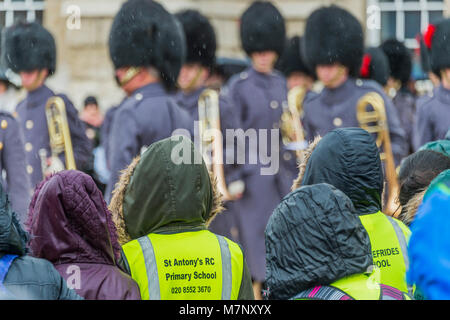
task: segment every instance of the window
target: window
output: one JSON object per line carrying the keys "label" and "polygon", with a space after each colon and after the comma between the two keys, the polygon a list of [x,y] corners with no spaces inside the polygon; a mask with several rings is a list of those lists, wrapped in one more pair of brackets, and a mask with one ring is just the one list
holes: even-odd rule
{"label": "window", "polygon": [[376,46],[385,40],[391,37],[397,38],[398,40],[403,41],[408,48],[413,49],[418,47],[416,39],[416,35],[425,30],[429,23],[435,22],[443,17],[444,4],[443,0],[368,0],[368,6],[374,6],[378,8],[378,13],[379,28],[371,28],[367,30],[370,33],[368,45]]}
{"label": "window", "polygon": [[444,0],[367,0],[367,6],[366,45],[371,46],[378,46],[385,40],[389,38],[395,38],[403,42],[411,51],[413,65],[412,76],[415,79],[425,79],[426,76],[421,67],[418,49],[419,45],[416,39],[416,35],[425,31],[429,23],[434,23],[443,18]]}
{"label": "window", "polygon": [[7,27],[13,24],[18,19],[29,21],[29,22],[36,21],[42,24],[43,14],[44,6],[45,8],[44,0],[0,0],[0,27]]}

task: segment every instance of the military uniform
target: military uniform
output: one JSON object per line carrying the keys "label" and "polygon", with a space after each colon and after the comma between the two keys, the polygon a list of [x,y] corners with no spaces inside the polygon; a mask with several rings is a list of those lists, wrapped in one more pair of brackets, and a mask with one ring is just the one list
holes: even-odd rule
{"label": "military uniform", "polygon": [[[48,69],[48,76],[52,76],[56,69],[56,47],[54,39],[50,32],[41,25],[35,22],[31,23],[19,22],[6,29],[4,36],[4,50],[2,50],[2,59],[12,71],[16,72]],[[28,93],[25,99],[17,105],[16,110],[23,133],[27,164],[27,171],[30,176],[33,187],[43,179],[41,160],[39,156],[39,150],[43,148],[47,151],[47,156],[51,155],[49,143],[49,136],[45,108],[48,99],[56,95],[44,84]],[[85,133],[85,128],[82,122],[78,117],[78,112],[68,98],[64,95],[58,95],[64,100],[77,169],[83,170],[87,166],[91,153],[91,144]],[[65,164],[63,153],[60,157]]]}
{"label": "military uniform", "polygon": [[110,150],[111,177],[106,190],[106,196],[109,196],[112,191],[115,184],[118,180],[120,171],[126,168],[131,162],[134,157],[140,154],[142,148],[147,147],[154,142],[170,136],[177,129],[186,129],[192,134],[193,121],[189,113],[178,106],[173,98],[169,97],[163,86],[158,83],[153,83],[137,89],[123,104],[114,116],[109,144]]}
{"label": "military uniform", "polygon": [[416,108],[416,98],[410,91],[405,88],[401,88],[392,99],[393,104],[397,111],[400,123],[405,132],[406,141],[407,155],[414,153],[413,138],[413,128],[415,120]]}
{"label": "military uniform", "polygon": [[390,99],[384,93],[381,87],[372,80],[366,80],[350,78],[337,88],[333,89],[324,88],[320,94],[304,103],[304,110],[302,122],[306,132],[306,139],[311,142],[317,134],[323,136],[328,132],[336,128],[355,127],[360,127],[356,115],[356,106],[359,99],[365,94],[369,92],[376,92],[383,96],[390,133],[392,149],[396,163],[399,164],[401,160],[406,154],[404,135],[404,131],[400,125],[396,111]]}
{"label": "military uniform", "polygon": [[324,136],[327,132],[340,127],[360,127],[356,115],[356,108],[358,100],[365,94],[373,91],[381,95],[384,101],[387,119],[391,140],[392,150],[396,164],[400,163],[401,159],[406,155],[405,134],[400,124],[397,113],[393,106],[391,101],[385,94],[380,86],[374,80],[363,80],[359,79],[364,52],[364,43],[362,27],[358,20],[348,11],[332,4],[331,6],[317,9],[307,18],[304,37],[304,47],[305,59],[315,70],[317,66],[338,64],[344,66],[348,72],[348,78],[336,88],[325,87],[317,97],[304,103],[304,115],[302,121],[306,131],[307,140],[311,141],[316,135]]}
{"label": "military uniform", "polygon": [[[18,120],[21,126],[24,137],[24,141],[27,163],[27,171],[30,176],[32,186],[37,185],[43,178],[41,162],[39,155],[39,150],[43,148],[47,151],[47,156],[51,156],[51,151],[49,141],[49,135],[45,107],[47,100],[56,94],[44,84],[43,86],[27,94],[26,98],[17,105],[16,110],[18,116]],[[75,160],[77,169],[82,170],[86,167],[90,159],[92,146],[90,141],[85,133],[85,127],[82,121],[78,117],[78,112],[66,95],[61,94],[60,97],[64,100]],[[65,165],[64,153],[60,157]]]}
{"label": "military uniform", "polygon": [[259,144],[268,143],[267,154],[279,156],[279,171],[274,175],[261,175],[261,168],[268,166],[262,164],[258,156],[258,164],[249,164],[250,154],[257,155],[258,150],[251,150],[247,141],[245,150],[239,150],[245,153],[246,162],[239,171],[240,178],[245,184],[245,191],[242,199],[236,201],[233,205],[238,214],[236,215],[238,223],[239,239],[244,248],[252,275],[257,281],[263,281],[265,272],[264,243],[264,232],[266,224],[273,210],[290,189],[294,175],[290,169],[295,156],[291,151],[283,149],[281,134],[277,135],[279,150],[271,148],[270,129],[279,129],[282,111],[287,105],[287,90],[285,78],[278,72],[274,71],[270,74],[261,74],[251,67],[245,71],[231,78],[226,89],[229,107],[239,120],[239,127],[245,131],[249,129],[262,130],[267,130],[268,140],[257,139]]}
{"label": "military uniform", "polygon": [[414,152],[412,137],[412,132],[416,107],[416,98],[408,88],[408,83],[411,77],[412,65],[412,60],[409,51],[403,43],[395,39],[391,39],[384,41],[380,47],[384,52],[388,58],[390,70],[390,76],[394,81],[398,83],[399,88],[396,90],[392,100],[398,114],[400,123],[405,132],[406,146],[408,155]]}
{"label": "military uniform", "polygon": [[[264,233],[267,222],[274,209],[288,191],[292,181],[288,182],[286,169],[283,160],[281,136],[279,129],[282,110],[287,107],[287,90],[286,81],[280,72],[274,70],[269,73],[260,73],[251,66],[240,73],[232,76],[223,90],[221,109],[233,114],[236,125],[235,129],[252,132],[256,132],[257,142],[254,146],[246,139],[236,141],[235,162],[237,156],[245,156],[245,163],[237,165],[239,169],[235,171],[246,186],[243,196],[232,204],[236,214],[237,225],[239,232],[239,240],[244,250],[252,277],[257,282],[263,282],[265,278],[265,252]],[[250,58],[254,52],[273,51],[280,57],[285,44],[285,30],[284,19],[278,10],[269,2],[256,1],[242,14],[240,27],[241,45]],[[265,175],[263,170],[274,166],[273,159],[278,162],[278,170]],[[260,158],[260,153],[271,156],[272,163],[263,163],[265,159]],[[276,130],[275,140],[280,149],[276,149],[271,137],[272,129]],[[267,139],[261,134],[267,133]],[[250,163],[252,158],[258,161]],[[263,150],[265,144],[267,149]],[[288,151],[289,156],[293,155]]]}
{"label": "military uniform", "polygon": [[[105,197],[108,203],[113,189],[119,177],[120,171],[127,167],[135,156],[139,155],[143,147],[147,147],[154,142],[172,135],[173,131],[177,129],[187,129],[192,135],[193,129],[193,122],[188,112],[179,107],[169,93],[175,89],[179,72],[185,57],[186,49],[182,29],[176,18],[165,10],[158,2],[137,0],[125,2],[114,18],[109,37],[109,53],[115,69],[134,67],[136,69],[152,67],[158,74],[158,80],[142,86],[132,92],[115,114],[111,129],[109,145],[109,158],[111,169],[111,176],[105,193]],[[158,30],[158,32],[148,32],[148,30]]]}
{"label": "military uniform", "polygon": [[14,210],[18,215],[19,220],[23,223],[26,221],[27,213],[32,190],[29,176],[26,170],[27,165],[26,160],[22,134],[19,123],[11,114],[4,112],[0,112],[0,173],[5,169],[6,175],[6,180],[2,179],[2,183],[11,200],[12,206]]}
{"label": "military uniform", "polygon": [[[450,89],[444,87],[442,81],[439,86],[433,90],[432,96],[426,96],[417,104],[417,108],[413,133],[413,143],[416,150],[426,143],[435,140],[443,139],[450,127],[450,110],[449,106],[450,100]],[[427,44],[430,48],[429,57],[432,71],[438,76],[441,70],[450,69],[450,44],[448,40],[450,36],[450,19],[447,18],[436,24],[434,34],[431,35]]]}
{"label": "military uniform", "polygon": [[113,120],[115,115],[119,109],[123,104],[127,98],[126,96],[118,105],[110,107],[105,114],[104,120],[100,129],[100,143],[104,150],[106,161],[106,167],[109,171],[110,167],[110,159],[109,161],[110,153],[110,136]]}
{"label": "military uniform", "polygon": [[[211,76],[215,64],[216,38],[214,29],[208,19],[199,12],[195,10],[188,9],[177,13],[176,16],[182,25],[186,40],[187,54],[185,62],[186,65],[195,65],[200,68],[209,70]],[[208,227],[209,230],[238,242],[238,235],[236,231],[236,225],[235,216],[237,213],[234,209],[234,205],[233,201],[224,203],[226,211],[215,217]],[[187,89],[183,88],[178,91],[175,96],[176,102],[185,110],[189,113],[193,121],[199,121],[198,104],[199,97],[206,88],[207,90],[206,82],[200,83],[194,78],[193,88]],[[233,117],[231,113],[224,110],[223,95],[219,95],[219,105],[221,128],[225,144],[225,133],[227,128],[234,128],[235,124],[228,122]],[[227,165],[225,160],[224,163],[224,170],[225,178],[227,185],[233,178],[233,170],[236,168],[232,165]],[[198,148],[200,142],[199,131],[198,129],[194,131],[193,139]],[[224,160],[226,159],[226,147],[224,143]]]}
{"label": "military uniform", "polygon": [[445,88],[441,84],[434,92],[433,96],[423,101],[417,110],[416,119],[413,132],[413,140],[415,151],[423,145],[428,142],[437,140],[444,139],[446,134],[450,127],[450,90]]}

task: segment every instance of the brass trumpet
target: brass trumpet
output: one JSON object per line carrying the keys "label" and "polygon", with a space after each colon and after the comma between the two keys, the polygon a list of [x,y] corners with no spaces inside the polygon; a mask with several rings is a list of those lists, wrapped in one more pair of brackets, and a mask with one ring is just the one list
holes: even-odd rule
{"label": "brass trumpet", "polygon": [[[52,172],[50,173],[61,171],[66,169],[70,170],[71,169],[75,170],[76,168],[69,128],[64,100],[61,97],[55,96],[50,98],[49,98],[46,104],[45,109],[49,134],[51,154],[51,164],[47,166],[47,151],[44,149],[39,150],[39,155],[41,159],[41,163],[44,179],[46,172]],[[65,166],[58,157],[63,151],[65,154]]]}
{"label": "brass trumpet", "polygon": [[303,103],[306,93],[306,89],[300,86],[296,86],[289,90],[288,95],[288,108],[282,112],[280,128],[281,130],[283,144],[289,149],[295,150],[298,159],[301,159],[302,155],[302,150],[307,147],[307,143],[305,140],[303,127],[300,120],[301,115],[303,111]]}
{"label": "brass trumpet", "polygon": [[[377,133],[376,143],[378,147],[383,147],[383,152],[379,154],[381,159],[385,164],[386,177],[389,193],[384,213],[397,217],[400,212],[398,200],[399,186],[391,144],[385,108],[384,101],[380,94],[373,92],[369,92],[359,99],[357,103],[356,112],[357,117],[360,127],[371,133]],[[369,105],[373,107],[373,111],[368,111],[367,108]]]}
{"label": "brass trumpet", "polygon": [[[217,179],[218,183],[218,189],[221,193],[225,201],[235,200],[237,195],[238,194],[243,192],[243,183],[240,181],[233,182],[233,188],[230,183],[230,189],[226,184],[223,163],[223,144],[220,121],[219,100],[217,91],[212,89],[205,89],[201,94],[198,101],[199,124],[200,148],[202,154],[209,169]],[[211,147],[211,159],[209,159],[208,151],[208,147]]]}

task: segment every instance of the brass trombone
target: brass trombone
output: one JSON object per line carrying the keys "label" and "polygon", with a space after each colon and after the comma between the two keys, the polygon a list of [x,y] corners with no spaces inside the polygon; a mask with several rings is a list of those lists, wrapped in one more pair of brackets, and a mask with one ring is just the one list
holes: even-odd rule
{"label": "brass trombone", "polygon": [[[398,200],[399,186],[391,144],[385,108],[384,101],[380,94],[373,92],[369,92],[359,99],[357,103],[356,112],[357,117],[360,127],[371,133],[377,133],[376,143],[379,148],[383,145],[383,151],[380,155],[381,160],[384,161],[385,165],[386,178],[389,192],[387,202],[384,211],[387,214],[397,217],[400,212]],[[368,111],[367,107],[372,105],[373,111]]]}
{"label": "brass trombone", "polygon": [[288,108],[283,111],[281,118],[281,126],[280,126],[283,144],[289,149],[295,150],[298,159],[302,159],[302,150],[307,147],[307,143],[305,140],[303,128],[300,119],[303,109],[303,103],[306,93],[306,89],[300,86],[296,86],[289,90],[288,95]]}
{"label": "brass trombone", "polygon": [[[49,98],[46,104],[45,109],[49,134],[51,154],[51,164],[47,166],[47,153],[45,149],[39,150],[39,155],[41,159],[41,163],[44,179],[46,172],[52,172],[50,173],[61,171],[66,169],[70,170],[71,169],[75,170],[76,168],[70,133],[64,100],[58,96],[53,97]],[[65,166],[58,157],[63,151],[65,154]]]}
{"label": "brass trombone", "polygon": [[[209,169],[217,179],[218,183],[218,189],[221,193],[225,201],[235,200],[237,195],[238,194],[243,192],[244,187],[242,181],[233,182],[229,188],[226,184],[223,163],[223,140],[221,130],[219,104],[219,99],[217,91],[212,89],[205,89],[201,94],[198,101],[199,124],[200,148],[202,154]],[[208,150],[211,146],[211,159],[209,159]]]}

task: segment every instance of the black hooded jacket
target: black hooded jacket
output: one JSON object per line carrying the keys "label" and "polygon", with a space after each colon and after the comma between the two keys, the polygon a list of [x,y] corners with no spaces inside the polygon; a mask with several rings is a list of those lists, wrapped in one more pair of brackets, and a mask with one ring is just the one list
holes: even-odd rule
{"label": "black hooded jacket", "polygon": [[310,185],[320,183],[329,183],[346,194],[351,199],[356,210],[359,215],[376,213],[381,210],[382,206],[381,196],[383,191],[384,179],[382,166],[378,149],[372,136],[366,131],[360,128],[341,128],[331,131],[322,138],[313,151],[307,163],[304,175],[303,174],[302,185]]}
{"label": "black hooded jacket", "polygon": [[28,250],[26,246],[28,235],[22,228],[17,219],[16,214],[12,211],[6,194],[0,184],[0,258],[7,254],[17,255],[5,277],[3,284],[7,290],[6,296],[0,293],[0,300],[5,299],[34,300],[77,300],[82,299],[74,291],[68,288],[65,281],[51,263],[46,260],[32,257],[27,255]]}
{"label": "black hooded jacket", "polygon": [[274,211],[267,225],[265,234],[266,250],[266,281],[269,299],[287,299],[292,298],[300,292],[318,285],[328,285],[342,278],[353,274],[364,273],[372,263],[370,239],[355,211],[351,201],[343,192],[328,184],[323,183],[310,186],[303,186],[285,196],[283,200]]}

